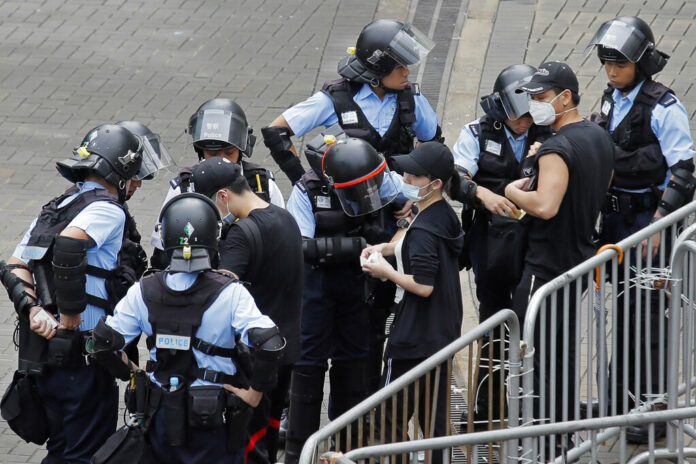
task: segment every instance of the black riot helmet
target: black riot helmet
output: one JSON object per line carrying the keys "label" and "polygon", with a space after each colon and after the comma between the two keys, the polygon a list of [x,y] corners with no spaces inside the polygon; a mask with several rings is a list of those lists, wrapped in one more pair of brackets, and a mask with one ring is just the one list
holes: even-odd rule
{"label": "black riot helmet", "polygon": [[322,164],[323,172],[338,198],[345,213],[350,216],[359,216],[376,211],[390,203],[397,195],[399,191],[393,181],[388,167],[385,158],[379,153],[366,141],[355,138],[345,138],[331,145],[324,155]]}
{"label": "black riot helmet", "polygon": [[195,272],[210,269],[217,265],[218,240],[221,232],[221,217],[217,206],[208,198],[198,193],[186,192],[174,197],[165,204],[160,214],[157,226],[164,250],[171,256],[169,272]]}
{"label": "black riot helmet", "polygon": [[516,90],[521,86],[529,81],[537,70],[535,67],[524,64],[515,64],[507,67],[500,72],[494,84],[493,93],[487,96],[481,98],[480,104],[485,113],[496,121],[503,122],[507,119],[515,120],[525,115],[529,112],[529,99],[526,93],[517,93]]}
{"label": "black riot helmet", "polygon": [[655,49],[655,41],[653,33],[648,24],[640,18],[631,16],[621,16],[602,24],[597,32],[585,50],[585,57],[589,54],[593,47],[597,46],[598,57],[603,64],[605,61],[624,62],[628,61],[636,63],[637,73],[641,80],[662,70],[670,56]]}
{"label": "black riot helmet", "polygon": [[378,19],[365,26],[359,36],[355,46],[348,49],[349,55],[340,61],[338,65],[338,73],[348,80],[378,86],[382,78],[389,74],[399,65],[407,66],[418,64],[430,51],[434,46],[434,42],[417,29],[409,24],[392,20]]}
{"label": "black riot helmet", "polygon": [[83,181],[89,174],[95,174],[101,177],[108,183],[117,188],[119,201],[123,202],[126,198],[126,181],[137,175],[142,163],[142,139],[125,128],[114,124],[104,124],[91,129],[84,138],[80,146],[73,149],[73,157],[57,162],[57,169],[62,176],[73,183]]}
{"label": "black riot helmet", "polygon": [[177,166],[165,146],[162,142],[159,135],[154,133],[145,125],[137,121],[119,121],[114,124],[125,128],[142,139],[143,146],[142,156],[143,160],[140,169],[133,179],[138,180],[149,180],[154,178],[154,174],[161,169],[165,169]]}
{"label": "black riot helmet", "polygon": [[251,156],[256,137],[252,135],[253,129],[249,126],[243,108],[231,100],[223,98],[215,98],[204,102],[190,118],[187,132],[192,136],[194,148],[198,155],[199,159],[203,158],[203,150],[217,151],[235,147],[240,150],[240,161],[242,156]]}

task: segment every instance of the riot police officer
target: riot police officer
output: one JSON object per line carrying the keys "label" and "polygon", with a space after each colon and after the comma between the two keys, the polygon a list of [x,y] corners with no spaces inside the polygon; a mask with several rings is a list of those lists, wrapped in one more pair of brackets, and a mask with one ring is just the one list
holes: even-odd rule
{"label": "riot police officer", "polygon": [[338,63],[339,79],[325,82],[321,90],[306,100],[290,108],[261,130],[265,143],[274,159],[293,184],[305,173],[295,152],[290,135],[300,137],[318,126],[329,127],[338,123],[349,136],[365,140],[388,158],[393,154],[408,153],[412,150],[415,136],[421,141],[440,140],[441,134],[436,115],[426,98],[420,94],[418,85],[408,82],[409,71],[408,66],[417,64],[435,45],[429,38],[409,24],[392,20],[378,19],[365,26],[358,37],[356,46],[348,49],[348,55]]}
{"label": "riot police officer", "polygon": [[[215,98],[204,102],[190,118],[187,131],[192,136],[193,146],[199,160],[220,156],[240,165],[251,189],[265,201],[284,208],[284,200],[271,171],[265,169],[261,166],[245,159],[251,157],[256,138],[243,110],[238,104],[226,98]],[[151,242],[155,249],[151,260],[153,268],[164,269],[167,265],[157,231],[152,231]],[[165,203],[180,192],[189,189],[189,185],[184,178],[178,177],[170,181],[170,188],[165,199]],[[182,181],[186,183],[182,188]]]}
{"label": "riot police officer", "polygon": [[100,367],[86,364],[83,354],[84,340],[102,315],[109,312],[119,297],[118,286],[128,279],[133,270],[119,265],[126,219],[123,205],[131,178],[139,171],[142,160],[142,140],[122,127],[106,123],[90,130],[79,147],[75,148],[72,158],[58,162],[57,167],[61,175],[76,185],[46,204],[0,273],[2,280],[15,305],[19,318],[19,372],[35,376],[36,390],[44,406],[49,427],[46,463],[63,462],[87,463],[94,452],[115,429],[117,420],[118,390],[113,378]]}
{"label": "riot police officer", "polygon": [[301,327],[301,357],[293,369],[290,392],[289,424],[286,440],[286,463],[296,463],[305,440],[319,427],[325,373],[330,359],[330,405],[329,417],[333,419],[359,402],[365,396],[365,366],[368,349],[369,313],[364,298],[359,256],[366,243],[374,243],[382,236],[384,220],[383,207],[392,201],[400,190],[400,175],[392,176],[383,157],[368,142],[353,138],[342,138],[328,148],[307,153],[312,169],[295,185],[289,198],[287,208],[299,225],[304,240],[305,275]]}
{"label": "riot police officer", "polygon": [[[689,128],[687,112],[672,90],[651,78],[664,68],[669,56],[656,49],[654,35],[647,23],[637,17],[621,16],[602,24],[586,50],[586,55],[596,46],[599,59],[604,67],[610,82],[602,97],[600,113],[593,115],[595,121],[610,133],[615,145],[614,176],[604,209],[601,239],[602,243],[615,243],[677,209],[692,200],[696,183],[694,176],[694,150]],[[659,376],[642,370],[641,393],[659,394]],[[637,443],[648,443],[648,426],[628,427],[627,440]],[[620,348],[635,324],[634,319],[624,326],[624,318],[619,317],[616,340]],[[634,350],[628,350],[628,365],[623,365],[623,354],[620,350],[616,361],[619,373],[629,370],[628,378],[633,379]],[[647,352],[643,350],[641,360],[652,355],[652,366],[658,366],[659,337],[654,333],[651,338],[654,346]],[[659,306],[657,292],[653,292],[651,308],[656,319]],[[654,254],[659,247],[660,234],[652,237],[652,247]],[[665,435],[664,423],[656,427],[656,436]],[[622,375],[617,380],[617,391],[623,392]],[[625,295],[620,294],[617,308],[623,308]],[[631,319],[635,318],[635,311],[630,311]],[[633,385],[631,381],[626,387],[630,391]],[[632,291],[628,301],[636,297]]]}
{"label": "riot police officer", "polygon": [[[515,92],[520,86],[530,80],[536,70],[532,65],[516,64],[504,68],[497,77],[491,94],[481,98],[480,104],[485,112],[484,116],[464,126],[453,148],[456,166],[462,180],[460,192],[453,192],[455,197],[463,203],[462,219],[466,232],[465,260],[470,262],[474,272],[479,309],[479,321],[483,321],[501,309],[511,307],[513,292],[520,278],[526,245],[525,240],[526,225],[517,220],[519,212],[514,204],[504,196],[504,188],[508,183],[531,174],[533,157],[525,157],[531,145],[546,140],[552,132],[549,126],[535,126],[529,113],[528,95]],[[488,376],[488,359],[492,354],[495,360],[501,357],[491,352],[488,339],[483,341],[482,362],[480,372],[476,413],[477,424],[488,417],[488,386],[481,380]],[[499,382],[494,382],[492,403],[495,418],[499,419]],[[498,340],[502,334],[494,334],[493,339]]]}
{"label": "riot police officer", "polygon": [[[214,270],[221,224],[220,212],[213,202],[200,194],[187,192],[173,198],[164,207],[160,215],[158,227],[165,250],[171,256],[168,270],[150,274],[130,288],[126,296],[117,306],[114,315],[100,321],[94,331],[92,353],[116,374],[128,376],[128,368],[113,350],[120,350],[137,335],[145,332],[151,357],[148,368],[151,383],[146,418],[148,443],[157,462],[196,464],[243,462],[243,446],[247,422],[262,393],[275,385],[277,364],[282,357],[285,342],[270,319],[260,313],[251,296],[233,274]],[[246,359],[242,344],[252,349],[251,359]]]}

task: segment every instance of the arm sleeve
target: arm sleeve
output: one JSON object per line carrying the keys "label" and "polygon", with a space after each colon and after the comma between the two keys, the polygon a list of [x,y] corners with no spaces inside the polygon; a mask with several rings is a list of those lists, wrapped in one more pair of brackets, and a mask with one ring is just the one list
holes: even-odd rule
{"label": "arm sleeve", "polygon": [[290,127],[296,137],[301,137],[313,129],[320,126],[328,127],[338,122],[331,99],[327,95],[320,91],[311,96],[306,100],[295,105],[282,113],[282,115]]}
{"label": "arm sleeve", "polygon": [[430,141],[435,135],[437,130],[438,120],[437,115],[425,96],[421,94],[414,96],[416,122],[412,125],[418,139],[422,141]]}
{"label": "arm sleeve", "polygon": [[[244,233],[240,227],[232,225],[229,230],[225,241],[221,243],[220,252],[220,268],[228,270],[234,273],[240,280],[244,280],[251,256],[251,247]],[[244,220],[253,220],[249,218]]]}
{"label": "arm sleeve", "polygon": [[223,293],[224,297],[230,299],[231,307],[235,308],[232,316],[231,325],[236,334],[239,334],[243,343],[249,345],[248,334],[249,329],[256,328],[271,328],[275,326],[273,322],[269,317],[262,314],[256,305],[250,293],[239,283],[235,283],[228,286]]}
{"label": "arm sleeve", "polygon": [[475,175],[478,169],[478,163],[480,151],[479,137],[475,136],[470,128],[470,124],[474,124],[477,122],[473,122],[464,126],[461,131],[452,151],[455,164],[467,170],[473,175]]}
{"label": "arm sleeve", "polygon": [[146,313],[140,285],[141,284],[137,283],[130,287],[125,297],[116,305],[113,316],[108,316],[105,323],[124,336],[125,344],[128,345],[135,337],[144,332],[149,336],[152,332],[151,327],[145,316]]}
{"label": "arm sleeve", "polygon": [[270,202],[275,205],[281,208],[285,208],[285,202],[282,193],[276,183],[273,179],[269,179],[269,190]]}
{"label": "arm sleeve", "polygon": [[106,243],[112,240],[121,239],[124,231],[125,218],[125,214],[121,208],[107,201],[95,201],[86,207],[69,223],[67,227],[76,227],[83,230],[94,242],[97,248],[101,248]]}
{"label": "arm sleeve", "polygon": [[544,141],[537,153],[535,162],[538,163],[538,158],[545,155],[553,153],[557,154],[562,159],[566,165],[570,175],[572,172],[572,155],[573,151],[569,141],[564,135],[556,135],[555,136]]}
{"label": "arm sleeve", "polygon": [[32,231],[36,224],[38,219],[34,219],[29,228],[24,235],[22,239],[13,252],[12,257],[13,257],[22,261],[27,265],[30,259],[21,258],[27,245]]}
{"label": "arm sleeve", "polygon": [[657,104],[654,108],[651,115],[651,127],[653,131],[658,139],[662,152],[666,159],[667,165],[671,167],[680,161],[692,159],[695,153],[693,147],[693,140],[690,132],[688,115],[685,108],[681,102],[678,100],[668,106]]}
{"label": "arm sleeve", "polygon": [[311,202],[307,194],[301,190],[296,186],[294,186],[287,203],[287,211],[292,215],[299,227],[302,237],[314,238],[316,223],[312,208]]}
{"label": "arm sleeve", "polygon": [[437,236],[423,229],[415,228],[409,232],[408,240],[410,272],[413,276],[416,283],[424,285],[434,286],[437,273],[439,267],[438,240]]}

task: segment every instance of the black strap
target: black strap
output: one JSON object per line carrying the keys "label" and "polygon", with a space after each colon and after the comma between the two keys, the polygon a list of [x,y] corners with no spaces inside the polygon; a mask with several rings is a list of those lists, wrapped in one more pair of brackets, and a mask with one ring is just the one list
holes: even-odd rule
{"label": "black strap", "polygon": [[106,279],[110,278],[114,274],[114,270],[108,270],[95,266],[87,264],[86,269],[86,274],[96,277]]}
{"label": "black strap", "polygon": [[99,297],[89,294],[87,294],[87,303],[94,306],[98,307],[104,310],[107,314],[111,314],[113,308],[111,306],[108,300],[103,299]]}
{"label": "black strap", "polygon": [[263,256],[263,243],[261,239],[261,233],[256,223],[250,218],[244,218],[232,224],[239,226],[250,244],[253,250],[255,250],[255,254],[252,258],[252,262],[247,271],[247,275],[255,275],[255,273],[261,264]]}
{"label": "black strap", "polygon": [[234,353],[234,348],[226,348],[215,345],[204,341],[194,336],[191,343],[192,348],[194,348],[208,355],[218,356],[225,357],[232,357]]}
{"label": "black strap", "polygon": [[[196,368],[192,370],[193,375],[198,379],[214,383],[221,383],[233,385],[240,385],[243,383],[241,377],[236,374],[232,375],[210,369],[200,368]],[[146,372],[153,372],[157,367],[157,362],[149,359],[146,364]]]}

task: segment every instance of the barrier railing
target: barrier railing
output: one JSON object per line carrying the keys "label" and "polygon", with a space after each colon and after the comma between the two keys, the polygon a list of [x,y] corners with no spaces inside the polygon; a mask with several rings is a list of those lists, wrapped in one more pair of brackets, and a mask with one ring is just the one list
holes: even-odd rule
{"label": "barrier railing", "polygon": [[[585,418],[626,415],[631,411],[648,411],[666,404],[668,326],[667,303],[668,294],[680,294],[681,278],[669,272],[670,250],[680,242],[677,237],[696,217],[695,201],[625,239],[544,285],[531,296],[525,317],[523,335],[523,425],[564,423]],[[561,454],[574,459],[591,450],[594,443],[576,433],[571,436],[559,433],[535,439],[528,436],[523,445],[529,459],[553,460]],[[634,431],[614,427],[598,432],[596,440],[602,441],[620,433],[620,439],[642,440],[644,435],[633,436]],[[690,337],[684,343],[693,344],[693,318],[689,311]],[[659,233],[659,244],[655,249],[651,238]],[[696,360],[692,359],[689,373],[696,373]],[[653,432],[660,436],[664,430],[658,426]],[[670,337],[669,349],[674,349],[675,341]]]}
{"label": "barrier railing", "polygon": [[[503,361],[509,370],[507,389],[509,393],[507,425],[515,429],[519,423],[519,411],[520,327],[515,313],[510,310],[502,310],[462,336],[458,339],[366,399],[316,432],[306,441],[299,460],[300,464],[314,463],[322,450],[337,449],[345,451],[370,445],[408,441],[409,427],[415,439],[420,428],[425,438],[451,434],[449,413],[450,383],[453,356],[468,347],[469,358],[473,357],[474,348],[477,341],[496,329],[500,332],[507,328],[509,335],[508,359]],[[450,456],[447,452],[433,454],[429,452],[425,456],[425,462],[449,462]],[[399,448],[391,448],[392,464],[396,461],[403,462],[407,460],[406,451]],[[515,450],[519,446],[513,438],[503,444],[503,449]],[[443,417],[442,407],[446,408],[446,424],[444,430],[435,424]],[[442,401],[443,392],[448,400]]]}

